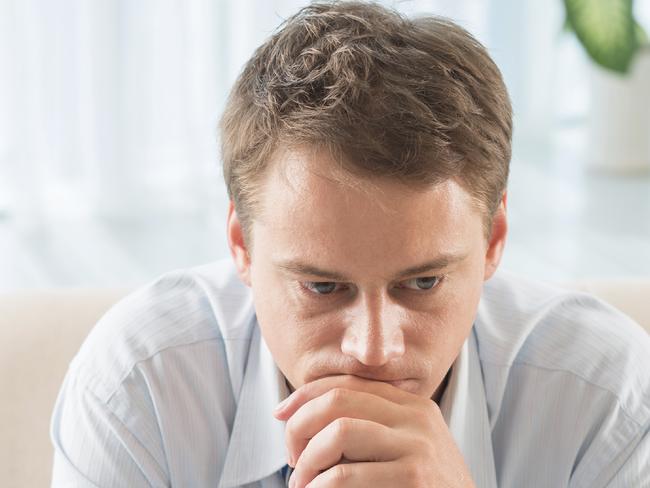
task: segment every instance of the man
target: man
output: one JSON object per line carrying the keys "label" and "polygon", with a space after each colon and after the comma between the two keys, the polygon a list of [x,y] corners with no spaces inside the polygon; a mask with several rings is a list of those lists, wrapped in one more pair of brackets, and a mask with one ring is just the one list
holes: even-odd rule
{"label": "man", "polygon": [[511,136],[511,107],[499,72],[482,46],[457,25],[439,18],[408,20],[378,5],[353,2],[311,5],[294,16],[252,56],[233,89],[220,127],[225,177],[231,199],[226,230],[233,260],[169,274],[119,303],[99,322],[72,363],[54,411],[51,434],[56,448],[53,486],[281,486],[306,487],[409,487],[650,486],[650,340],[630,319],[595,299],[496,272],[507,235],[506,192]]}

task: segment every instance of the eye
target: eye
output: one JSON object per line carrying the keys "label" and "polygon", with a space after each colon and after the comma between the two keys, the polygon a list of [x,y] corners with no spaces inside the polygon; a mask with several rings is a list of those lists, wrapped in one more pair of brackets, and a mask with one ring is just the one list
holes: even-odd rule
{"label": "eye", "polygon": [[405,288],[418,291],[426,291],[431,289],[435,287],[442,281],[442,277],[438,276],[434,276],[432,277],[422,277],[406,280],[400,283],[400,288]]}
{"label": "eye", "polygon": [[[327,295],[331,294],[339,289],[343,288],[345,285],[339,283],[333,282],[305,282],[301,285],[312,293],[319,295]],[[341,288],[337,288],[338,285]]]}

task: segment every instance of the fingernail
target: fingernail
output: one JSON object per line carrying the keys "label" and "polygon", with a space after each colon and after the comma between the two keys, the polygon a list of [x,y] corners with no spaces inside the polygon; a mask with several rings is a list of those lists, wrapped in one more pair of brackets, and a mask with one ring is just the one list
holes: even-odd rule
{"label": "fingernail", "polygon": [[289,480],[289,488],[294,488],[295,484],[295,480],[292,474]]}

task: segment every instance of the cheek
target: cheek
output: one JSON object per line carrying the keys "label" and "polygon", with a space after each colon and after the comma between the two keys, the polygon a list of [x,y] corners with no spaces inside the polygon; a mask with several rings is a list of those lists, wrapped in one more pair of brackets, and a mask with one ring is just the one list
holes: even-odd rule
{"label": "cheek", "polygon": [[268,343],[275,342],[291,345],[295,348],[303,349],[313,342],[319,331],[326,330],[324,322],[310,310],[306,308],[293,284],[270,274],[254,274],[252,290],[257,319]]}
{"label": "cheek", "polygon": [[436,355],[449,353],[456,354],[469,333],[473,324],[482,287],[480,281],[476,282],[465,278],[449,283],[444,295],[440,297],[435,306],[425,312],[412,315],[412,323],[411,335],[408,339],[411,344],[426,344],[429,351],[435,350]]}
{"label": "cheek", "polygon": [[313,308],[305,307],[295,289],[288,283],[269,273],[253,271],[252,292],[257,319],[264,339],[275,361],[285,376],[295,385],[300,385],[303,377],[316,357],[325,354],[331,355],[337,340],[337,322],[333,317],[315,313]]}
{"label": "cheek", "polygon": [[258,293],[254,299],[257,320],[262,334],[271,354],[282,373],[294,384],[297,366],[303,353],[300,346],[301,342],[301,328],[287,313],[286,308],[282,307],[282,302],[266,296],[262,299]]}
{"label": "cheek", "polygon": [[272,355],[279,369],[288,380],[294,389],[300,387],[316,374],[322,371],[330,371],[326,366],[337,361],[340,356],[336,333],[331,333],[336,327],[329,327],[333,324],[322,321],[296,321],[284,307],[279,314],[274,314],[278,321],[271,321],[271,315],[257,315],[261,331]]}

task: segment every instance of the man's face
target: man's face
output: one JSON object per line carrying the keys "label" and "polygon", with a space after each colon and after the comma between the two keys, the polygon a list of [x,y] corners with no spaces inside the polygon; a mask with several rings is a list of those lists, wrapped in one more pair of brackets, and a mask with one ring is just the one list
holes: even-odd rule
{"label": "man's face", "polygon": [[228,228],[231,249],[243,280],[252,288],[258,323],[275,361],[293,388],[328,375],[350,374],[374,380],[389,381],[399,388],[430,398],[443,379],[472,328],[484,280],[490,277],[499,261],[506,232],[504,202],[495,221],[498,230],[488,244],[484,238],[481,215],[472,204],[468,193],[451,180],[421,191],[387,179],[352,178],[354,185],[340,183],[335,163],[323,153],[293,150],[274,160],[263,183],[260,210],[252,225],[253,246],[247,250],[236,214],[231,206]]}

